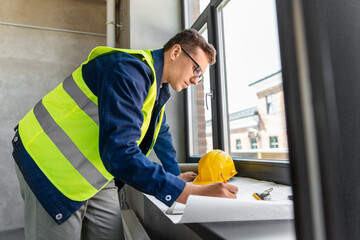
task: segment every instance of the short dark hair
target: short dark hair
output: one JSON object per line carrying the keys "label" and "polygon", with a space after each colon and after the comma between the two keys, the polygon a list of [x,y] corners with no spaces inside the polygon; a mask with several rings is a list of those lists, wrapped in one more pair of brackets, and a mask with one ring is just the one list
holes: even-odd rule
{"label": "short dark hair", "polygon": [[197,31],[193,29],[186,29],[178,33],[167,42],[164,46],[164,51],[166,51],[170,49],[176,44],[178,44],[187,51],[191,53],[194,53],[196,48],[199,47],[208,55],[209,59],[209,64],[211,65],[215,63],[216,61],[216,51],[213,45],[207,42],[201,34]]}

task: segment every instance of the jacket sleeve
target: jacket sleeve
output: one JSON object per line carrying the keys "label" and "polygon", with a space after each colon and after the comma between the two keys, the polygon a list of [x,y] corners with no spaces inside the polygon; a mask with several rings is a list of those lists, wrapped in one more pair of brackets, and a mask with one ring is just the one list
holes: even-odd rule
{"label": "jacket sleeve", "polygon": [[162,202],[169,206],[176,200],[183,190],[186,183],[181,179],[170,173],[165,171],[163,167],[150,161],[141,151],[137,143],[141,135],[141,127],[144,119],[142,111],[143,103],[147,96],[151,83],[151,73],[149,67],[137,59],[131,56],[127,58],[120,58],[101,72],[101,84],[98,88],[100,130],[99,139],[100,155],[106,169],[116,178],[142,192],[153,195]]}
{"label": "jacket sleeve", "polygon": [[177,176],[180,174],[180,171],[178,163],[176,157],[176,151],[173,144],[170,129],[167,123],[166,122],[166,115],[164,111],[164,114],[162,123],[158,137],[154,146],[154,149],[157,156],[161,162],[165,170],[166,171],[171,173]]}

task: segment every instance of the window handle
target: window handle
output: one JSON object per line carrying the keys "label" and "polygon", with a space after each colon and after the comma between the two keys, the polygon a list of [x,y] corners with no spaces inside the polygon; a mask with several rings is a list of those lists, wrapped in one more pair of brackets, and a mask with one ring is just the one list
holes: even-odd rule
{"label": "window handle", "polygon": [[206,109],[209,110],[208,105],[208,100],[207,100],[210,95],[211,99],[213,98],[213,91],[210,92],[205,94],[205,97]]}

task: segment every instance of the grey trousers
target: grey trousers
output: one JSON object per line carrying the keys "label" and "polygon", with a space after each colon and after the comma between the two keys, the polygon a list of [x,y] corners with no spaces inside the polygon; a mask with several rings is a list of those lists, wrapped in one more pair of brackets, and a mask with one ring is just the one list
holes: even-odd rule
{"label": "grey trousers", "polygon": [[51,218],[41,205],[27,184],[16,164],[14,164],[20,185],[21,195],[24,201],[24,214],[25,236],[26,240],[40,240],[44,239],[59,240],[95,240],[108,239],[106,240],[124,239],[120,207],[117,189],[113,180],[98,193],[90,199],[76,212],[67,220],[63,223],[59,225]]}

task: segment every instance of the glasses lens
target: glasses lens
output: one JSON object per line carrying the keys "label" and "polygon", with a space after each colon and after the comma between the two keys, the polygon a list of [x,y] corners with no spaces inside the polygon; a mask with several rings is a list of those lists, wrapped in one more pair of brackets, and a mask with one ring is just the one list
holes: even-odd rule
{"label": "glasses lens", "polygon": [[195,68],[193,73],[195,77],[199,78],[198,79],[198,83],[201,82],[201,81],[203,77],[201,69],[198,67],[196,68]]}
{"label": "glasses lens", "polygon": [[201,69],[198,67],[197,66],[194,70],[194,76],[196,77],[200,77],[198,76],[202,75]]}

